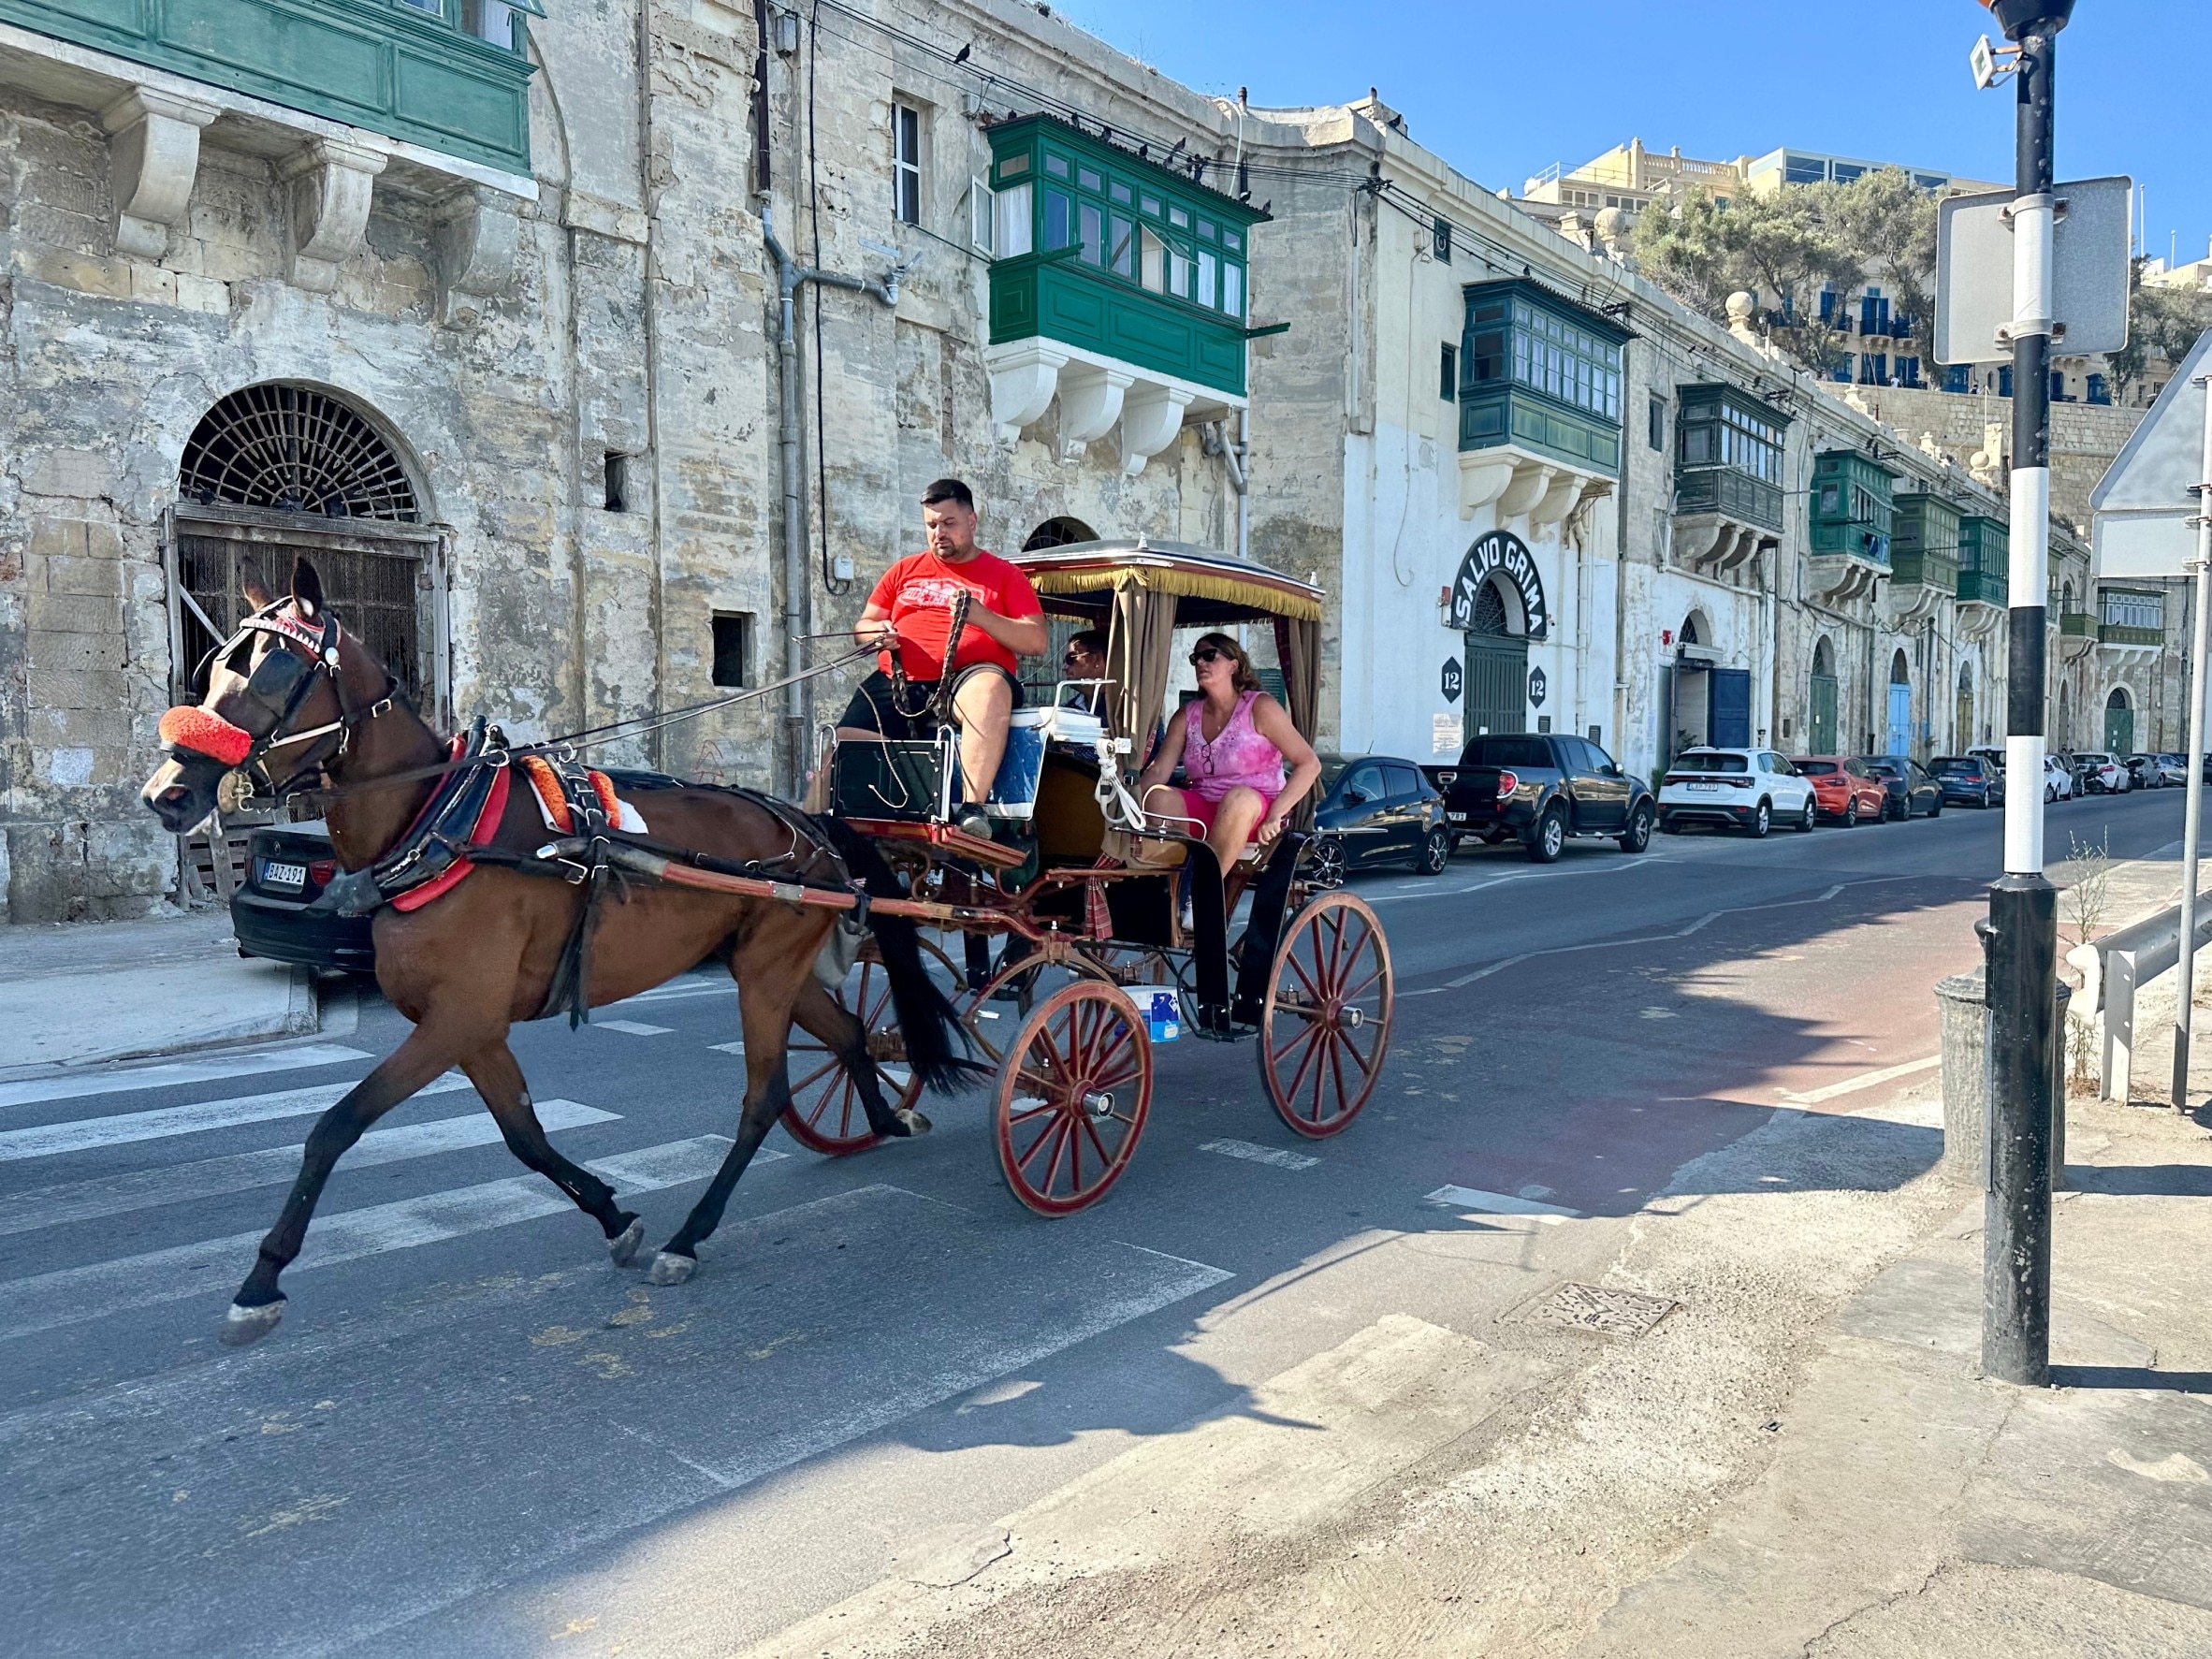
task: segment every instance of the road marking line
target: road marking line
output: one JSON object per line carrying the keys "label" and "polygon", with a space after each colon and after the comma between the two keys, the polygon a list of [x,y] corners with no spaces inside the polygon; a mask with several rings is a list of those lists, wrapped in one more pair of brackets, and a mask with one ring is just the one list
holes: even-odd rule
{"label": "road marking line", "polygon": [[1937,1068],[1941,1063],[1940,1054],[1882,1069],[1804,1092],[1783,1091],[1782,1098],[1784,1102],[1794,1105],[1815,1104],[1887,1082]]}
{"label": "road marking line", "polygon": [[1317,1157],[1281,1149],[1271,1148],[1233,1139],[1217,1139],[1201,1144],[1198,1150],[1291,1171],[1307,1169],[1320,1163]]}
{"label": "road marking line", "polygon": [[659,1001],[735,993],[735,982],[725,978],[715,980],[696,979],[687,976],[632,997],[611,1006],[620,1008]]}
{"label": "road marking line", "polygon": [[106,1094],[148,1090],[281,1070],[327,1066],[373,1058],[364,1051],[334,1044],[308,1044],[298,1047],[212,1058],[186,1060],[106,1071],[54,1076],[0,1084],[0,1108]]}
{"label": "road marking line", "polygon": [[708,1045],[710,1052],[719,1052],[741,1056],[746,1051],[743,1040],[727,1042]]}
{"label": "road marking line", "polygon": [[[358,1080],[256,1095],[0,1131],[0,1162],[15,1161],[318,1113],[356,1087]],[[449,1072],[436,1079],[411,1099],[468,1089],[466,1078]]]}
{"label": "road marking line", "polygon": [[[0,1211],[0,1236],[246,1190],[292,1179],[300,1166],[301,1149],[288,1145],[42,1187],[16,1194]],[[497,1142],[502,1138],[496,1120],[487,1112],[480,1112],[367,1133],[342,1159],[342,1171],[420,1158]],[[535,1102],[536,1115],[548,1133],[618,1119],[620,1115],[558,1098]]]}
{"label": "road marking line", "polygon": [[1580,1218],[1580,1213],[1571,1209],[1509,1195],[1447,1185],[1424,1196],[1423,1202],[1436,1207],[1475,1211],[1491,1214],[1532,1216],[1546,1225],[1557,1225],[1565,1219]]}
{"label": "road marking line", "polygon": [[591,1021],[595,1028],[641,1037],[667,1034],[674,1028],[631,1020],[617,1019]]}
{"label": "road marking line", "polygon": [[[264,1234],[259,1230],[53,1272],[0,1285],[0,1341],[103,1317],[130,1309],[220,1292],[248,1265]],[[568,1198],[534,1172],[319,1217],[309,1233],[305,1253],[287,1270],[293,1273],[383,1253],[425,1245],[552,1215],[575,1213]],[[706,1135],[589,1161],[587,1166],[617,1184],[625,1196],[708,1178],[719,1168],[731,1142],[726,1137]]]}

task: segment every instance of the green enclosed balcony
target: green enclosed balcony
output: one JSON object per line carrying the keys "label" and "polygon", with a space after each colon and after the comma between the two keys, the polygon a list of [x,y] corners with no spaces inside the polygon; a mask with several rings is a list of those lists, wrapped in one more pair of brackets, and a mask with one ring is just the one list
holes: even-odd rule
{"label": "green enclosed balcony", "polygon": [[1894,526],[1894,474],[1857,450],[1827,451],[1817,457],[1813,479],[1811,521],[1811,546],[1813,555],[1837,554],[1857,557],[1888,567]]}
{"label": "green enclosed balcony", "polygon": [[2092,639],[2097,637],[2098,630],[2091,614],[2086,610],[2071,609],[2058,612],[2058,626],[2062,638]]}
{"label": "green enclosed balcony", "polygon": [[2163,595],[2160,591],[2108,588],[2100,590],[2098,636],[2101,643],[2114,648],[2162,648],[2165,643]]}
{"label": "green enclosed balcony", "polygon": [[1244,405],[1245,395],[1250,233],[1268,215],[1209,185],[1182,167],[1168,167],[1042,113],[1000,123],[989,131],[993,155],[989,180],[977,192],[974,238],[990,252],[987,366],[992,373],[994,416],[1003,435],[1017,435],[1061,398],[1061,442],[1075,452],[1121,423],[1123,455],[1136,471],[1191,416]]}
{"label": "green enclosed balcony", "polygon": [[1710,575],[1720,575],[1752,560],[1761,548],[1777,544],[1783,526],[1782,465],[1786,419],[1764,400],[1731,384],[1681,386],[1678,390],[1673,551],[1681,564]]}
{"label": "green enclosed balcony", "polygon": [[1893,589],[1918,586],[1942,595],[1956,596],[1958,590],[1961,515],[1955,504],[1930,492],[1917,491],[1894,498],[1890,561],[1893,573]]}
{"label": "green enclosed balcony", "polygon": [[1979,604],[2004,608],[2008,604],[2008,577],[2002,571],[1992,572],[1961,568],[1957,575],[1957,597],[1961,604]]}
{"label": "green enclosed balcony", "polygon": [[1600,313],[1590,312],[1532,282],[1515,280],[1467,286],[1460,366],[1460,449],[1463,454],[1506,447],[1557,461],[1577,471],[1617,480],[1621,472],[1623,348],[1631,334]]}
{"label": "green enclosed balcony", "polygon": [[531,171],[527,90],[532,67],[525,55],[524,13],[539,11],[535,0],[0,0],[0,21],[120,58],[512,173]]}
{"label": "green enclosed balcony", "polygon": [[1957,595],[1960,604],[2004,607],[2009,602],[2009,530],[2003,521],[1985,515],[1968,514],[1960,517],[1958,534],[1958,556],[1959,567]]}

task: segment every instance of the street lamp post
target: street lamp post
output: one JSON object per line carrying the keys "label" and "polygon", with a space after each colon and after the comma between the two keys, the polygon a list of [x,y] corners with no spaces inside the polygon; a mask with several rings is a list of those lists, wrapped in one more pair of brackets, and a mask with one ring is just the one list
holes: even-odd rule
{"label": "street lamp post", "polygon": [[2054,1085],[2056,1081],[2056,890],[2044,873],[2043,776],[2045,753],[2047,560],[2049,530],[2049,371],[2053,328],[2055,38],[2070,19],[2075,0],[1983,0],[2018,52],[2016,74],[2016,196],[2014,205],[2014,402],[2010,514],[2009,623],[2004,873],[1992,888],[1985,930],[1990,1066],[1986,1128],[1988,1157],[1982,1359],[1986,1373],[2015,1383],[2041,1385],[2048,1378]]}

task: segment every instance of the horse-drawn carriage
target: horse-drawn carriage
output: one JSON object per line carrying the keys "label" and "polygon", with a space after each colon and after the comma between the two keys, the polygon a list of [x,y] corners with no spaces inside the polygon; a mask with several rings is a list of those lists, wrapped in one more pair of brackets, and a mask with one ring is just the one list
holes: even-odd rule
{"label": "horse-drawn carriage", "polygon": [[[1373,1095],[1389,1041],[1394,990],[1388,945],[1372,910],[1333,884],[1342,863],[1295,826],[1222,869],[1194,823],[1148,814],[1127,778],[1158,727],[1177,629],[1273,626],[1290,720],[1309,732],[1315,716],[1319,591],[1276,572],[1200,550],[1138,543],[1084,544],[1018,556],[1049,613],[1107,633],[1107,673],[1075,709],[1055,702],[1022,718],[989,803],[954,803],[954,741],[840,745],[834,812],[818,818],[757,792],[585,768],[579,749],[695,717],[722,703],[670,711],[545,744],[511,745],[485,722],[448,739],[424,724],[383,665],[328,608],[311,562],[298,564],[287,596],[248,588],[251,615],[207,659],[205,697],[163,718],[164,761],[142,796],[180,834],[212,814],[224,778],[242,771],[265,796],[319,799],[342,868],[315,903],[372,918],[379,982],[415,1029],[323,1115],[307,1140],[299,1177],[226,1318],[226,1343],[257,1341],[282,1316],[280,1285],[336,1160],[380,1116],[456,1065],[467,1072],[514,1152],[600,1225],[617,1267],[638,1257],[644,1227],[603,1178],[550,1144],[507,1040],[514,1023],[618,1002],[710,960],[737,980],[748,1089],[724,1165],[651,1263],[656,1284],[683,1283],[763,1137],[779,1118],[801,1142],[834,1155],[927,1130],[918,1096],[995,1066],[994,1140],[1009,1187],[1036,1212],[1067,1215],[1103,1197],[1129,1163],[1152,1104],[1155,1033],[1255,1041],[1262,1087],[1288,1127],[1310,1138],[1340,1132]],[[939,940],[967,935],[958,963]]]}
{"label": "horse-drawn carriage", "polygon": [[[929,953],[976,1048],[997,1065],[992,1105],[998,1164],[1013,1195],[1041,1214],[1068,1215],[1102,1198],[1128,1165],[1151,1108],[1156,1036],[1254,1041],[1261,1084],[1273,1108],[1296,1133],[1318,1139],[1343,1130],[1371,1097],[1388,1044],[1394,996],[1389,946],[1373,910],[1335,885],[1341,860],[1296,827],[1222,870],[1197,824],[1149,813],[1127,782],[1160,722],[1178,630],[1272,627],[1284,700],[1297,727],[1314,728],[1320,590],[1264,567],[1192,547],[1139,542],[1089,542],[1014,555],[1050,615],[1104,632],[1108,641],[1103,682],[1059,682],[1046,706],[1023,711],[988,808],[995,832],[986,838],[956,825],[948,805],[956,769],[951,742],[842,746],[835,767],[834,811],[901,870],[910,895],[956,910],[934,919],[968,939],[959,957],[934,942]],[[786,1130],[811,1149],[840,1156],[876,1142],[852,1074],[823,1044],[796,1039]],[[867,1029],[869,1053],[912,1107],[922,1083],[898,1068],[903,1043],[879,965],[864,951],[839,997]]]}

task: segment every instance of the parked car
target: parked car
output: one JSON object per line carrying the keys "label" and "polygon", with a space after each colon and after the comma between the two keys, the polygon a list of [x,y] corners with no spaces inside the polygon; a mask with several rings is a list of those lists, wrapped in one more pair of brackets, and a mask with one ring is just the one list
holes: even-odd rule
{"label": "parked car", "polygon": [[1777,821],[1801,831],[1812,829],[1819,808],[1812,780],[1798,774],[1791,762],[1770,749],[1692,748],[1676,756],[1666,770],[1658,801],[1660,829],[1673,835],[1689,823],[1705,822],[1738,828],[1754,837],[1763,837]]}
{"label": "parked car", "polygon": [[2132,788],[2137,790],[2164,788],[2164,779],[2156,756],[2148,753],[2132,753],[2118,758],[2129,774]]}
{"label": "parked car", "polygon": [[2001,802],[2004,797],[2004,788],[2007,772],[2007,758],[2003,747],[1994,745],[1983,745],[1969,748],[1966,751],[1966,758],[1979,761],[1993,785],[1992,801]]}
{"label": "parked car", "polygon": [[1631,777],[1597,745],[1574,735],[1551,734],[1482,735],[1467,742],[1456,765],[1421,768],[1442,793],[1454,842],[1473,836],[1492,844],[1518,836],[1533,861],[1546,864],[1558,858],[1569,836],[1610,837],[1627,852],[1641,852],[1648,844],[1656,814],[1651,792],[1641,779]]}
{"label": "parked car", "polygon": [[312,911],[308,908],[339,871],[327,827],[320,820],[262,828],[251,837],[244,880],[233,895],[230,910],[240,954],[321,968],[367,973],[374,970],[374,955],[370,917],[344,917]]}
{"label": "parked car", "polygon": [[1862,766],[1884,781],[1886,789],[1885,816],[1901,822],[1917,815],[1939,816],[1943,804],[1943,793],[1934,778],[1919,764],[1897,755],[1858,756]]}
{"label": "parked car", "polygon": [[2067,757],[2056,752],[2046,754],[2045,764],[2045,788],[2044,798],[2046,804],[2072,797],[2075,794],[2074,775]]}
{"label": "parked car", "polygon": [[2127,765],[2112,754],[2103,751],[2077,751],[2074,757],[2077,775],[2088,793],[2126,793],[2132,786],[2132,779]]}
{"label": "parked car", "polygon": [[1809,756],[1794,758],[1792,764],[1812,786],[1817,815],[1850,828],[1863,821],[1879,821],[1886,807],[1886,789],[1883,780],[1872,776],[1854,758],[1840,756]]}
{"label": "parked car", "polygon": [[2175,787],[2187,784],[2189,772],[2187,758],[2181,754],[2171,752],[2160,752],[2153,757],[2159,772],[2161,787]]}
{"label": "parked car", "polygon": [[1446,822],[1444,797],[1412,762],[1388,756],[1324,756],[1317,819],[1317,829],[1337,838],[1343,849],[1345,866],[1351,870],[1404,863],[1427,875],[1442,873],[1448,860],[1453,839]]}
{"label": "parked car", "polygon": [[1928,763],[1928,770],[1937,782],[1944,805],[1957,804],[1986,809],[1994,802],[2002,800],[2001,771],[1994,772],[1977,756],[1935,757]]}

